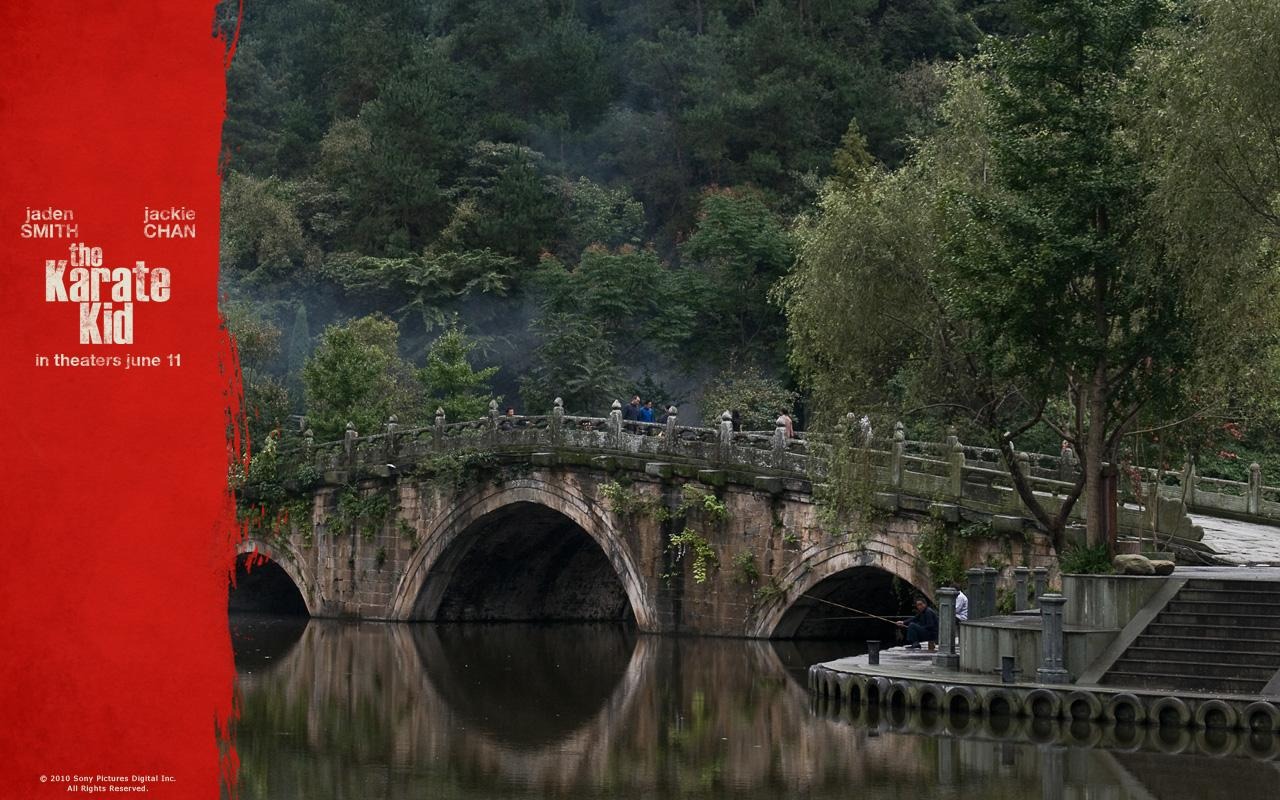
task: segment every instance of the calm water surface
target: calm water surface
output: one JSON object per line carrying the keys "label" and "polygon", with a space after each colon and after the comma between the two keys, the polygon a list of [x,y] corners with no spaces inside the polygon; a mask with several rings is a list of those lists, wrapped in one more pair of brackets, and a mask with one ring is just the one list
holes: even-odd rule
{"label": "calm water surface", "polygon": [[860,711],[814,704],[802,683],[807,664],[849,654],[850,647],[830,643],[798,646],[736,640],[642,636],[627,628],[586,625],[452,625],[355,623],[232,615],[242,713],[236,744],[241,761],[240,796],[246,800],[402,798],[891,798],[1134,798],[1280,798],[1280,746],[1266,738],[1030,724],[1021,720],[988,721]]}

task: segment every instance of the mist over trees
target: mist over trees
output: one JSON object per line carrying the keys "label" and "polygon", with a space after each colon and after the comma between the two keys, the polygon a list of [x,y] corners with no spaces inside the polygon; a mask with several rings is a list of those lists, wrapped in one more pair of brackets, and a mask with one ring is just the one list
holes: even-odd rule
{"label": "mist over trees", "polygon": [[492,390],[529,412],[545,412],[557,393],[577,412],[604,411],[613,398],[642,389],[659,404],[688,402],[690,419],[704,383],[733,363],[789,384],[783,314],[767,293],[793,262],[790,220],[811,204],[853,122],[880,163],[900,164],[913,137],[928,133],[943,86],[931,64],[973,52],[982,34],[1006,25],[989,3],[934,0],[884,2],[781,2],[773,0],[664,0],[357,2],[286,0],[246,3],[238,47],[228,74],[222,263],[225,294],[255,311],[259,322],[290,332],[281,354],[255,370],[293,388],[293,411],[303,411],[298,358],[327,326],[379,312],[398,324],[401,355],[420,367],[428,345],[453,321],[484,345],[469,353],[476,367],[497,366]]}

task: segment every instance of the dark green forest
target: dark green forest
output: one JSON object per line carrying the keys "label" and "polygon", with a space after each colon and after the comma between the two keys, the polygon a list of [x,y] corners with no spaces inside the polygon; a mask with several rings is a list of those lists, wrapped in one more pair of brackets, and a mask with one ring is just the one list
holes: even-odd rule
{"label": "dark green forest", "polygon": [[902,418],[921,439],[956,426],[963,439],[1014,452],[1070,444],[1087,464],[1081,490],[1104,461],[1177,463],[1191,449],[1210,473],[1239,479],[1254,459],[1279,475],[1276,234],[1280,234],[1280,9],[1265,0],[515,0],[361,2],[248,0],[228,78],[221,256],[225,314],[239,341],[251,424],[257,436],[304,412],[320,437],[335,437],[348,420],[364,431],[395,413],[403,423],[473,414],[493,396],[522,412],[544,413],[559,395],[572,413],[598,413],[635,392],[694,421],[736,407],[762,428],[785,406],[808,428],[830,427],[852,409],[872,416],[879,431]]}
{"label": "dark green forest", "polygon": [[271,399],[270,416],[305,407],[301,366],[327,326],[372,313],[385,314],[398,324],[400,355],[420,366],[431,341],[453,324],[479,345],[471,358],[501,367],[493,382],[506,403],[543,412],[557,393],[575,410],[602,412],[615,397],[635,391],[664,403],[694,400],[708,380],[749,371],[789,386],[784,315],[767,293],[794,261],[791,221],[811,205],[843,152],[898,165],[914,139],[931,131],[945,84],[933,64],[974,53],[982,35],[1008,28],[995,4],[924,0],[893,2],[677,2],[347,2],[288,0],[245,4],[239,43],[228,74],[222,267],[232,320],[269,340],[243,353],[259,403]]}

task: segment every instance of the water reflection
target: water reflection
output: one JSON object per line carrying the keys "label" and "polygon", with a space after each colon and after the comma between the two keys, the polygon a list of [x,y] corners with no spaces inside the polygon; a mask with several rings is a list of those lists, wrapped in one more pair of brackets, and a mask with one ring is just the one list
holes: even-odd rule
{"label": "water reflection", "polygon": [[[982,718],[921,717],[897,709],[882,716],[814,705],[793,671],[809,665],[807,646],[775,648],[763,642],[641,636],[623,627],[598,626],[356,624],[314,620],[300,628],[238,618],[233,622],[243,713],[236,744],[241,758],[241,798],[275,798],[710,797],[862,797],[1111,798],[1269,796],[1280,777],[1275,765],[1256,759],[1169,754],[1157,748],[1106,749],[1073,744],[1056,731],[993,732]],[[1211,777],[1214,787],[1197,794],[1175,793],[1155,778],[1188,771]],[[1094,735],[1076,730],[1084,745]]]}

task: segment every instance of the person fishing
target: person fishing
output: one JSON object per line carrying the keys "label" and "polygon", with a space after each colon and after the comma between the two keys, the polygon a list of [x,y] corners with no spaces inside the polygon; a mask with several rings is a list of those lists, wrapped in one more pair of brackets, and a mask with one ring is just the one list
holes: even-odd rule
{"label": "person fishing", "polygon": [[918,597],[915,601],[916,615],[908,622],[899,621],[895,623],[898,627],[905,629],[908,643],[907,649],[921,649],[921,641],[933,643],[937,641],[939,632],[939,623],[937,613],[929,607],[924,597]]}

